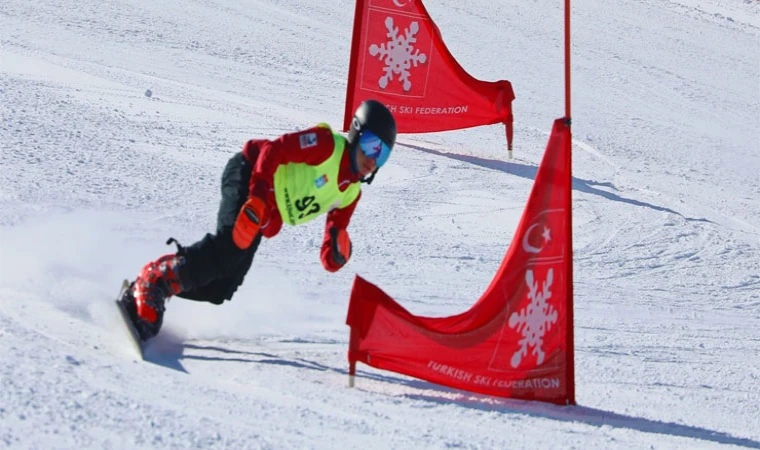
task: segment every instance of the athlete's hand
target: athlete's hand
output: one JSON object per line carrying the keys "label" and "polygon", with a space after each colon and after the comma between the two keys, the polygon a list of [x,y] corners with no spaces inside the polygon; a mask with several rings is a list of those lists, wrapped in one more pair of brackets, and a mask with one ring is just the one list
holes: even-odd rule
{"label": "athlete's hand", "polygon": [[246,202],[241,209],[234,225],[232,236],[234,242],[238,248],[245,250],[249,248],[259,231],[261,226],[266,222],[268,214],[268,207],[262,199],[253,195]]}
{"label": "athlete's hand", "polygon": [[338,265],[341,266],[345,265],[350,258],[352,250],[352,245],[347,230],[333,227],[329,230],[331,241],[331,249],[333,261]]}
{"label": "athlete's hand", "polygon": [[350,258],[352,251],[352,245],[348,233],[345,229],[339,229],[335,227],[331,227],[328,231],[325,241],[322,248],[322,262],[325,269],[331,272],[335,272],[345,265]]}

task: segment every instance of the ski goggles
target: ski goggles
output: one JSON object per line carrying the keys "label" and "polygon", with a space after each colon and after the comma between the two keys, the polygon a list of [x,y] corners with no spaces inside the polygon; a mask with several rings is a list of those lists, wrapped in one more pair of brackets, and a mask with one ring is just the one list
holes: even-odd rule
{"label": "ski goggles", "polygon": [[362,133],[359,138],[359,146],[366,157],[374,159],[378,168],[384,165],[388,158],[391,151],[390,147],[371,131],[367,130]]}

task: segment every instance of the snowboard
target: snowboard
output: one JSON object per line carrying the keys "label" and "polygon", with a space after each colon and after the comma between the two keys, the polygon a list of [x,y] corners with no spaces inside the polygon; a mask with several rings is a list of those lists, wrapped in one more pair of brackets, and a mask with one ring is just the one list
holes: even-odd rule
{"label": "snowboard", "polygon": [[141,361],[144,359],[143,348],[143,341],[141,340],[138,332],[128,313],[124,304],[121,300],[124,294],[129,287],[130,284],[128,280],[124,280],[118,296],[115,302],[116,306],[119,311],[127,332],[134,348],[138,355]]}

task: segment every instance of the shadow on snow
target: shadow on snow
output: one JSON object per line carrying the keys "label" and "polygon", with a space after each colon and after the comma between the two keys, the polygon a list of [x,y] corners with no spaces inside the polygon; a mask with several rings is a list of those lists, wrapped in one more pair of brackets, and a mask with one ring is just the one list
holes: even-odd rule
{"label": "shadow on snow", "polygon": [[[530,165],[512,162],[482,158],[473,156],[445,153],[418,146],[406,144],[399,145],[431,154],[457,160],[489,169],[500,171],[508,174],[531,180],[535,180],[538,167]],[[689,218],[676,211],[669,208],[633,199],[626,198],[617,194],[598,188],[603,187],[618,190],[611,182],[600,182],[572,177],[572,186],[573,190],[603,197],[609,200],[651,209],[657,211],[671,213],[679,216],[688,221],[713,223],[709,220],[704,218]]]}
{"label": "shadow on snow", "polygon": [[[418,389],[422,392],[414,394],[393,394],[409,399],[445,405],[456,404],[466,408],[506,414],[519,414],[561,421],[576,422],[599,427],[604,426],[670,436],[696,439],[723,444],[760,449],[760,442],[704,428],[642,418],[577,405],[571,406],[561,406],[540,402],[535,402],[489,396],[462,391],[421,380],[358,370],[357,375],[357,389],[361,389],[361,379]],[[347,377],[347,369],[333,367],[303,358],[288,358],[273,353],[233,350],[218,346],[198,345],[179,342],[176,337],[171,335],[155,342],[146,349],[145,361],[187,373],[179,360],[268,364],[320,371],[328,371]],[[210,351],[214,355],[202,355]],[[194,351],[190,355],[187,350]]]}

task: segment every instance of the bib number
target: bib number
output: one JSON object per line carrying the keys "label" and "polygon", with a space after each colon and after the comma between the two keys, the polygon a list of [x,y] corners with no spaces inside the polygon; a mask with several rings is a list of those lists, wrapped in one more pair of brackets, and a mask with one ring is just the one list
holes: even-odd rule
{"label": "bib number", "polygon": [[295,201],[295,205],[296,209],[300,212],[299,219],[303,219],[305,217],[309,215],[318,213],[321,209],[319,204],[315,202],[315,196],[307,196],[303,198]]}

